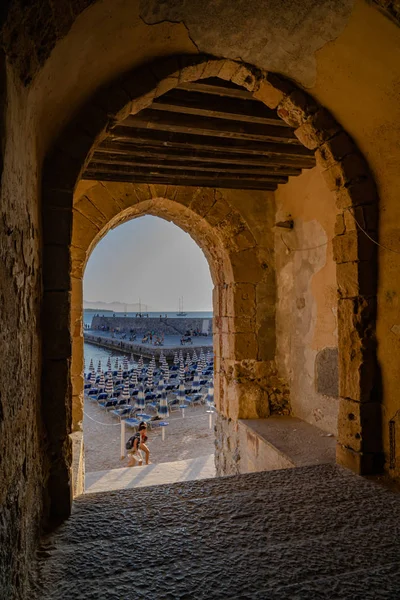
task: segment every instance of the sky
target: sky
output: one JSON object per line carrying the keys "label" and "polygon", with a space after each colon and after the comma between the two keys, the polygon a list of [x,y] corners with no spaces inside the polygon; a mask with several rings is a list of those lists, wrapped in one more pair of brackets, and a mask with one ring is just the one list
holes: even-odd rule
{"label": "sky", "polygon": [[145,216],[134,219],[111,230],[97,245],[90,256],[84,275],[84,303],[100,301],[105,302],[138,303],[140,298],[142,305],[147,304],[147,311],[177,311],[180,297],[184,296],[184,311],[212,311],[212,282],[208,264],[202,251],[187,233],[173,224],[157,217]]}

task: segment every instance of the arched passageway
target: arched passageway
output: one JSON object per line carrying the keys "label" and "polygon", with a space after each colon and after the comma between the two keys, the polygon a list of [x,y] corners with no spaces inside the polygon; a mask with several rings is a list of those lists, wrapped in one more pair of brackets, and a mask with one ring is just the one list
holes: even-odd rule
{"label": "arched passageway", "polygon": [[[53,458],[49,486],[53,514],[67,514],[69,510],[69,477],[70,449],[68,436],[73,422],[79,421],[79,402],[75,403],[75,415],[71,418],[71,337],[79,342],[81,323],[80,277],[90,248],[111,222],[132,217],[135,210],[170,218],[189,231],[203,249],[210,262],[216,289],[214,300],[216,323],[215,349],[218,404],[224,426],[219,431],[222,470],[229,473],[229,465],[234,463],[235,430],[237,419],[267,417],[271,409],[266,399],[279,391],[278,407],[284,403],[286,390],[275,369],[275,283],[268,235],[274,222],[267,210],[251,223],[250,194],[213,189],[185,188],[177,185],[151,184],[82,183],[76,188],[98,144],[106,139],[110,127],[151,105],[153,101],[181,83],[216,77],[244,87],[281,117],[295,131],[295,135],[306,148],[314,151],[318,165],[338,207],[333,252],[337,264],[340,395],[337,456],[339,463],[362,473],[372,472],[381,466],[378,383],[375,336],[376,304],[376,279],[369,276],[376,263],[375,247],[355,224],[361,222],[368,231],[377,231],[377,191],[367,165],[352,141],[330,114],[291,82],[272,74],[262,72],[240,63],[203,56],[169,58],[135,71],[94,97],[62,134],[46,159],[43,186],[44,238],[44,302],[47,318],[43,349],[43,393],[45,398],[51,395],[53,411],[47,424]],[[76,362],[72,367],[73,395],[79,398],[81,382]],[[78,350],[73,356],[80,360]]]}

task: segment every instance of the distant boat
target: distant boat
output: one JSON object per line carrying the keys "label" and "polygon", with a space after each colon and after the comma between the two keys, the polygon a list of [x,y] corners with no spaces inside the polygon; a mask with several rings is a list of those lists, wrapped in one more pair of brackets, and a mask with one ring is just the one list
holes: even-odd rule
{"label": "distant boat", "polygon": [[187,315],[187,313],[182,309],[184,308],[183,303],[183,296],[179,298],[178,307],[178,312],[175,314],[178,316],[182,316],[182,317]]}

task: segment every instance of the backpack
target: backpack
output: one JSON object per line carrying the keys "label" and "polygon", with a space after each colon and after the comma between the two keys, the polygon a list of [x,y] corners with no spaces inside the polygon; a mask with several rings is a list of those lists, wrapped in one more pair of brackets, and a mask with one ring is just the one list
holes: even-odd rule
{"label": "backpack", "polygon": [[130,437],[127,441],[125,446],[127,450],[131,450],[133,448],[135,439],[139,438],[138,437],[138,434],[134,434],[134,435]]}

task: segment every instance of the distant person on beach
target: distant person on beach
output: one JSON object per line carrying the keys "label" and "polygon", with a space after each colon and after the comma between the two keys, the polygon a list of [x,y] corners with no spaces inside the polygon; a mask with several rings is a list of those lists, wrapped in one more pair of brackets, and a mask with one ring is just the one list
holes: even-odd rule
{"label": "distant person on beach", "polygon": [[148,465],[150,453],[149,449],[146,444],[148,439],[147,432],[147,424],[143,421],[139,423],[138,432],[134,434],[133,439],[133,445],[131,450],[128,454],[130,457],[130,461],[128,464],[129,467],[133,467],[138,463],[139,466],[141,466],[143,462],[141,450],[145,453],[145,464]]}

